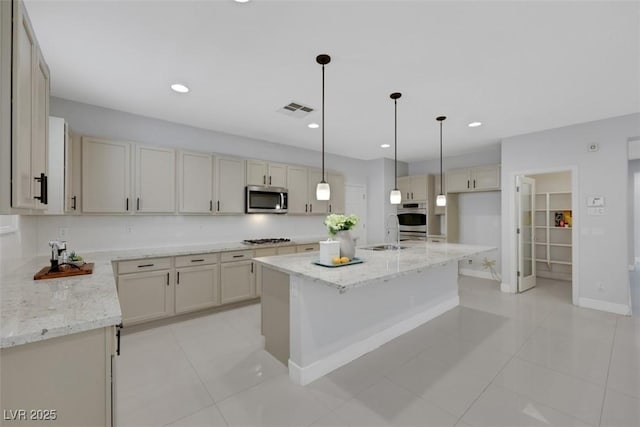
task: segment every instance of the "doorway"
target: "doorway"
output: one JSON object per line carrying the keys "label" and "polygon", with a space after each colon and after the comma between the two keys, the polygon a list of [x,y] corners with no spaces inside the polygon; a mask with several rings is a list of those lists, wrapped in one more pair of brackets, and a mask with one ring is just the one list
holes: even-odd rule
{"label": "doorway", "polygon": [[[520,234],[516,234],[518,241],[518,264],[517,291],[521,292],[534,287],[538,280],[552,280],[562,295],[570,295],[575,305],[575,295],[573,291],[574,213],[573,174],[571,170],[566,171],[529,174],[517,178],[529,183],[527,188],[531,189],[530,203],[524,202],[529,196],[521,191],[516,196],[519,228]],[[531,223],[527,223],[527,215],[531,215]]]}

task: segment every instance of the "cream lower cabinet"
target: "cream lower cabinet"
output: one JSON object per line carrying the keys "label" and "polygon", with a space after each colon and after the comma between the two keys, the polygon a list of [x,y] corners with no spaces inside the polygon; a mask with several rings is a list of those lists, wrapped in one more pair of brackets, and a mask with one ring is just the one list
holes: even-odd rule
{"label": "cream lower cabinet", "polygon": [[[115,355],[115,326],[110,326],[22,345],[1,349],[2,371],[0,378],[1,409],[4,416],[2,425],[9,426],[112,426],[114,415],[112,398],[115,391],[112,381],[112,359]],[[25,410],[24,419],[20,419],[19,410]],[[18,419],[12,420],[12,416]]]}
{"label": "cream lower cabinet", "polygon": [[119,275],[117,285],[123,320],[125,326],[170,316],[174,314],[174,296],[173,273],[169,270],[159,270],[139,273],[123,274]]}
{"label": "cream lower cabinet", "polygon": [[237,251],[235,252],[227,252],[221,254],[220,277],[220,300],[222,304],[248,299],[256,296],[255,281],[255,263],[251,259],[253,256],[253,251]]}
{"label": "cream lower cabinet", "polygon": [[178,268],[176,270],[175,305],[175,310],[176,314],[188,312],[211,307],[219,304],[218,265],[203,265],[205,266]]}

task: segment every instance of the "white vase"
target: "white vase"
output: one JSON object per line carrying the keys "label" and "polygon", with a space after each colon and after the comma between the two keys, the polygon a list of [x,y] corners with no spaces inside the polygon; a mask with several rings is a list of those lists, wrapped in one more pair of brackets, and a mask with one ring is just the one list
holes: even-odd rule
{"label": "white vase", "polygon": [[340,242],[340,257],[348,257],[349,259],[353,259],[355,255],[355,242],[351,235],[350,230],[343,230],[336,232],[335,239]]}

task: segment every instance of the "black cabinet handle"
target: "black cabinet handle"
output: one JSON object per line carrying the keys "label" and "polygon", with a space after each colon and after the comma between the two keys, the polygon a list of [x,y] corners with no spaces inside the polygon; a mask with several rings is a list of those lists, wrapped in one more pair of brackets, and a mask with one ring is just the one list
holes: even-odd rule
{"label": "black cabinet handle", "polygon": [[312,204],[309,204],[309,212],[312,213]]}
{"label": "black cabinet handle", "polygon": [[233,258],[240,258],[244,257],[244,255],[233,255]]}
{"label": "black cabinet handle", "polygon": [[251,273],[255,272],[254,271],[254,264],[252,261],[251,266]]}
{"label": "black cabinet handle", "polygon": [[467,183],[467,187],[469,190],[470,186],[470,182],[468,179]]}
{"label": "black cabinet handle", "polygon": [[263,175],[263,185],[266,185],[266,175]]}
{"label": "black cabinet handle", "polygon": [[117,340],[116,355],[119,356],[120,356],[120,352],[121,344],[120,346],[121,340],[120,341],[121,335],[121,329],[123,328],[123,324],[121,323],[117,325],[116,326],[116,336]]}
{"label": "black cabinet handle", "polygon": [[139,212],[140,208],[140,199],[138,196],[136,203],[136,210],[138,210]]}
{"label": "black cabinet handle", "polygon": [[180,273],[178,270],[177,275],[177,283],[179,286],[180,282]]}
{"label": "black cabinet handle", "polygon": [[192,262],[204,262],[204,259],[194,259],[192,260],[190,261]]}
{"label": "black cabinet handle", "polygon": [[408,201],[409,199],[409,194],[407,191],[407,197],[406,197]]}
{"label": "black cabinet handle", "polygon": [[40,183],[40,196],[34,196],[34,199],[41,200],[39,201],[43,204],[48,204],[48,177],[43,173],[41,173],[39,177],[34,177],[34,180]]}
{"label": "black cabinet handle", "polygon": [[305,248],[305,251],[312,251],[315,249],[312,247],[309,247]]}
{"label": "black cabinet handle", "polygon": [[72,204],[72,209],[75,211],[77,207],[77,196],[74,196],[71,198],[73,203]]}
{"label": "black cabinet handle", "polygon": [[332,207],[330,203],[329,205],[329,213],[333,212],[332,211]]}
{"label": "black cabinet handle", "polygon": [[129,211],[129,199],[127,196],[126,201],[126,211]]}
{"label": "black cabinet handle", "polygon": [[269,176],[269,185],[272,185],[272,178],[273,177]]}
{"label": "black cabinet handle", "polygon": [[168,287],[170,284],[170,274],[169,272],[165,273],[167,274],[167,278],[166,283]]}
{"label": "black cabinet handle", "polygon": [[305,213],[308,212],[308,204],[305,204]]}
{"label": "black cabinet handle", "polygon": [[146,264],[138,265],[138,268],[150,267],[154,266],[153,262],[152,264]]}
{"label": "black cabinet handle", "polygon": [[411,192],[411,200],[415,199],[414,198],[413,192]]}
{"label": "black cabinet handle", "polygon": [[213,211],[213,203],[211,199],[210,202],[210,211]]}
{"label": "black cabinet handle", "polygon": [[220,202],[218,199],[217,204],[217,210],[219,213],[220,209]]}
{"label": "black cabinet handle", "polygon": [[473,183],[473,187],[475,190],[476,186],[476,181],[474,178]]}

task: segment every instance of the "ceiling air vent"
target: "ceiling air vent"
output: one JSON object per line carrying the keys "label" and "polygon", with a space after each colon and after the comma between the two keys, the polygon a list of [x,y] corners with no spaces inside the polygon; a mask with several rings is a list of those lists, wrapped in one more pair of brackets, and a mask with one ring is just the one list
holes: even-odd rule
{"label": "ceiling air vent", "polygon": [[314,110],[313,108],[309,107],[297,102],[292,101],[277,111],[290,116],[298,118],[302,118],[306,116]]}

